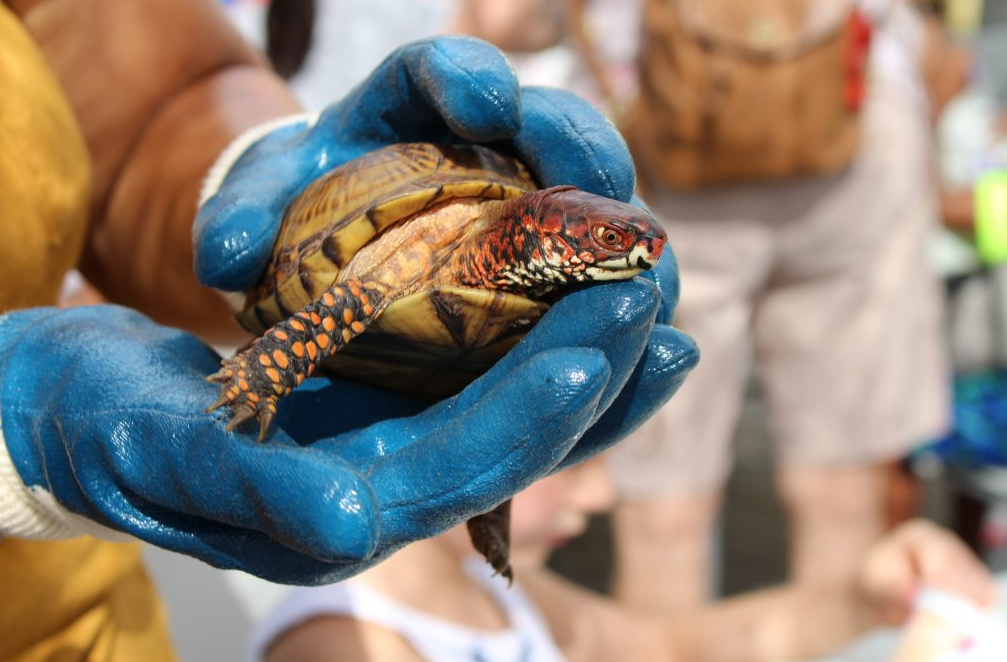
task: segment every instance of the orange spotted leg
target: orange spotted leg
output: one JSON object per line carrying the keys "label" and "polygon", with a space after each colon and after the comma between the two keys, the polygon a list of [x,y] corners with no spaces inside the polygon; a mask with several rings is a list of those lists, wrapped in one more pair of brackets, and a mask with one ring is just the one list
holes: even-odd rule
{"label": "orange spotted leg", "polygon": [[263,440],[275,416],[278,401],[311,375],[322,362],[362,332],[388,305],[387,289],[378,283],[365,283],[352,279],[334,285],[319,298],[288,319],[275,325],[243,351],[222,362],[222,369],[206,379],[222,384],[219,399],[208,408],[208,412],[226,405],[233,411],[227,427],[228,432],[253,417],[258,419],[260,426],[259,442]]}

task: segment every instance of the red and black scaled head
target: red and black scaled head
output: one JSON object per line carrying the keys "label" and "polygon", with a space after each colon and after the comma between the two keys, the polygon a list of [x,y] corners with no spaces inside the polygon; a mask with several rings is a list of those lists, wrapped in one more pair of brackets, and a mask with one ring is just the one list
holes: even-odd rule
{"label": "red and black scaled head", "polygon": [[626,280],[657,264],[666,242],[666,234],[654,217],[648,212],[636,206],[585,192],[571,186],[559,186],[534,192],[518,199],[522,204],[520,224],[522,251],[517,261],[524,276],[541,283],[561,283],[600,280]]}

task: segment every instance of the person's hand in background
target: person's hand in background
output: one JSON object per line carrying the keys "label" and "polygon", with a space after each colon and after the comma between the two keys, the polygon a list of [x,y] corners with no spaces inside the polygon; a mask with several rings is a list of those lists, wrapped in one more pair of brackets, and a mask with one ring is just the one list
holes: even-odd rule
{"label": "person's hand in background", "polygon": [[992,607],[997,597],[995,585],[989,571],[964,543],[951,532],[925,520],[913,520],[898,527],[877,543],[864,563],[859,579],[859,589],[870,608],[885,625],[902,625],[912,612],[914,602],[920,590],[927,586],[955,594],[984,608]]}

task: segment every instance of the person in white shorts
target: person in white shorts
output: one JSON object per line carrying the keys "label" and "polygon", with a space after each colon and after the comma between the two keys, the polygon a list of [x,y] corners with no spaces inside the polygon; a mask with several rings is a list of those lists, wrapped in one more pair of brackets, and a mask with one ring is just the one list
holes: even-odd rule
{"label": "person in white shorts", "polygon": [[681,268],[682,296],[674,324],[697,339],[703,359],[676,397],[612,454],[612,465],[624,502],[614,517],[617,554],[616,593],[629,604],[671,610],[708,598],[712,533],[732,459],[731,446],[753,363],[768,407],[768,424],[778,459],[776,481],[791,527],[791,574],[797,580],[838,578],[848,575],[886,526],[884,506],[892,467],[915,445],[939,434],[946,426],[948,401],[940,286],[927,264],[926,243],[936,220],[936,194],[931,175],[931,133],[928,102],[919,67],[923,37],[922,22],[906,1],[883,1],[864,8],[878,16],[874,29],[860,151],[854,163],[839,175],[778,183],[735,186],[689,194],[660,190],[647,200],[665,226]]}

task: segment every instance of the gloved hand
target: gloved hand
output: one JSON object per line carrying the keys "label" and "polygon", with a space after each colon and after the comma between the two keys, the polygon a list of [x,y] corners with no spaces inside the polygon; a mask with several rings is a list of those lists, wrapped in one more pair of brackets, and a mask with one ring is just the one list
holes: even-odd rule
{"label": "gloved hand", "polygon": [[[16,313],[0,319],[0,423],[9,457],[0,450],[0,531],[12,535],[64,535],[81,530],[86,519],[223,567],[243,569],[276,582],[321,583],[357,573],[410,541],[434,535],[502,501],[546,473],[600,451],[632,430],[672,394],[698,357],[691,340],[654,319],[662,305],[669,316],[677,296],[677,277],[669,250],[656,273],[647,279],[593,286],[561,299],[515,350],[458,396],[428,408],[406,397],[355,384],[310,379],[281,403],[275,433],[261,446],[251,434],[225,434],[223,411],[212,417],[202,412],[217,390],[202,379],[217,367],[218,357],[189,335],[159,327],[138,315],[113,307]],[[232,154],[237,157],[218,179],[219,191],[202,206],[195,231],[199,274],[207,284],[237,291],[255,280],[267,260],[280,214],[287,202],[320,173],[389,141],[453,139],[506,140],[546,185],[563,182],[626,200],[634,179],[628,153],[612,127],[584,103],[561,91],[519,90],[509,67],[495,49],[469,39],[438,39],[400,49],[356,92],[309,125],[303,122],[276,129]]]}
{"label": "gloved hand", "polygon": [[669,327],[650,327],[659,301],[657,290],[643,280],[617,284],[601,298],[587,290],[563,299],[518,348],[462,394],[423,410],[419,403],[369,387],[312,379],[282,402],[275,433],[262,445],[254,434],[224,433],[225,416],[203,413],[217,387],[204,381],[220,358],[190,334],[157,326],[139,314],[112,305],[66,310],[38,309],[0,317],[0,524],[8,535],[66,536],[109,528],[226,568],[238,568],[276,582],[328,583],[361,571],[408,542],[433,535],[490,508],[553,469],[575,449],[581,456],[614,442],[676,388],[697,357],[692,343]]}

